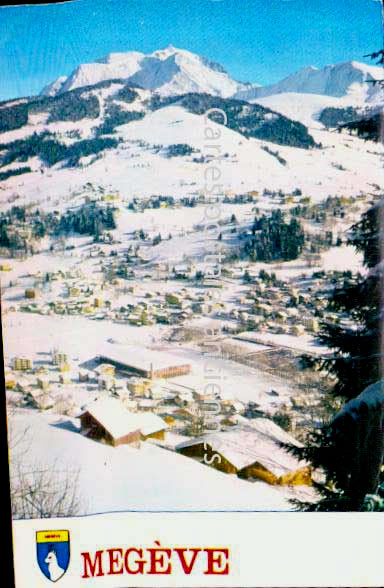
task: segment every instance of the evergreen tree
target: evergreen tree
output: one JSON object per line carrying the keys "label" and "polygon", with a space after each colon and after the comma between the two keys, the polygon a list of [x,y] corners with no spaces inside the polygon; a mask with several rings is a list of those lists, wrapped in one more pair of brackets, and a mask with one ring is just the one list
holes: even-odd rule
{"label": "evergreen tree", "polygon": [[[327,323],[322,324],[320,340],[332,350],[332,357],[321,360],[317,367],[328,370],[336,379],[333,395],[351,401],[370,385],[380,380],[382,372],[381,347],[381,293],[383,289],[383,269],[381,265],[383,238],[379,227],[383,226],[384,199],[369,209],[351,229],[348,242],[363,254],[364,265],[369,270],[365,276],[359,274],[353,279],[345,280],[343,286],[335,289],[329,302],[331,308],[343,313],[345,320],[336,325]],[[357,473],[353,470],[356,459],[352,438],[356,425],[356,416],[346,416],[339,412],[333,420],[319,431],[312,431],[304,448],[289,447],[290,451],[299,457],[308,461],[316,468],[321,468],[325,474],[324,483],[316,485],[321,495],[321,500],[314,504],[296,502],[300,510],[332,511],[371,510],[379,509],[384,497],[384,485],[380,485],[378,499],[364,494],[364,489],[369,481],[365,471],[376,467],[378,477],[380,466],[377,452],[382,453],[384,448],[375,447],[371,449],[374,454]],[[360,414],[364,426],[368,427],[371,416],[368,412],[368,408],[362,408],[367,411],[364,417]],[[360,453],[363,440],[358,441]]]}
{"label": "evergreen tree", "polygon": [[365,277],[359,275],[353,280],[346,280],[341,287],[335,289],[329,301],[329,308],[343,314],[348,320],[348,326],[345,326],[345,321],[339,324],[323,323],[319,337],[322,343],[328,346],[333,351],[332,358],[323,360],[321,367],[328,369],[337,379],[333,394],[349,399],[355,397],[367,386],[380,378],[380,311],[382,284],[381,269],[379,265],[381,254],[382,238],[379,227],[383,220],[384,208],[384,200],[366,211],[358,223],[351,228],[348,244],[353,245],[363,256],[364,264],[369,271]]}

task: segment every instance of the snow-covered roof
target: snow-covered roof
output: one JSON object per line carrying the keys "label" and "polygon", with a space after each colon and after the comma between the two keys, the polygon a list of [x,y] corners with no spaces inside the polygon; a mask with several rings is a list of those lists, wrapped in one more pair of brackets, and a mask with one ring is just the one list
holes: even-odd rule
{"label": "snow-covered roof", "polygon": [[119,401],[112,398],[105,398],[107,399],[97,400],[86,406],[83,414],[88,413],[93,417],[111,434],[113,438],[117,439],[131,432],[138,431],[139,429],[139,425],[134,413],[130,413]]}
{"label": "snow-covered roof", "polygon": [[159,416],[155,414],[151,413],[140,413],[136,415],[140,424],[140,430],[143,435],[147,435],[166,429],[167,425],[165,421]]}
{"label": "snow-covered roof", "polygon": [[86,406],[83,414],[88,413],[94,417],[112,436],[113,438],[117,439],[131,432],[138,431],[145,435],[148,435],[167,428],[167,424],[157,415],[149,413],[133,413],[127,410],[119,400],[112,398],[97,400]]}
{"label": "snow-covered roof", "polygon": [[298,442],[270,420],[261,419],[253,419],[251,426],[238,427],[230,431],[207,434],[180,444],[175,448],[178,450],[205,442],[216,452],[220,454],[239,470],[258,462],[274,474],[278,476],[297,469],[304,465],[280,446],[278,442],[292,442],[298,446]]}
{"label": "snow-covered roof", "polygon": [[104,351],[100,356],[105,360],[126,364],[130,366],[149,371],[152,369],[162,369],[171,366],[175,366],[183,364],[178,357],[161,351],[148,349],[149,348],[139,348],[138,346],[128,345],[126,346],[120,346],[116,348],[106,349]]}

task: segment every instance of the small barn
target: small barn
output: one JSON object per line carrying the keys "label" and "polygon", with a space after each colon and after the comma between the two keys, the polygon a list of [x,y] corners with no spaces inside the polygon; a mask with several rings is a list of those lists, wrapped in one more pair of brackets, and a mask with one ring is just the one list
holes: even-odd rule
{"label": "small barn", "polygon": [[209,434],[183,442],[176,447],[176,451],[182,454],[199,460],[223,472],[236,475],[241,478],[248,479],[258,479],[273,485],[312,485],[311,471],[307,464],[299,461],[280,446],[280,442],[291,443],[299,447],[300,445],[296,440],[272,421],[264,418],[246,420],[251,424],[238,425],[229,431],[217,432]]}

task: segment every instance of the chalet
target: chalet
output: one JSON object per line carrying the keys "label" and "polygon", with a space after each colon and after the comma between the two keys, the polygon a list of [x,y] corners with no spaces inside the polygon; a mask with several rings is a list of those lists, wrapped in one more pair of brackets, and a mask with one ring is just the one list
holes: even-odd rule
{"label": "chalet", "polygon": [[141,435],[138,422],[132,413],[128,412],[120,402],[111,398],[103,400],[99,400],[86,407],[85,411],[80,416],[81,430],[82,434],[92,439],[98,440],[115,447],[122,444],[133,444],[138,445],[140,441]]}
{"label": "chalet", "polygon": [[165,432],[167,428],[166,422],[157,415],[149,413],[134,413],[127,410],[119,400],[111,398],[107,398],[102,400],[98,400],[87,406],[84,412],[80,415],[81,431],[85,436],[102,441],[113,446],[117,446],[123,444],[133,444],[138,445],[141,440],[146,440],[151,438],[164,439]]}
{"label": "chalet", "polygon": [[291,443],[299,447],[300,445],[296,440],[270,420],[263,418],[249,420],[251,425],[234,427],[229,431],[211,433],[184,442],[175,447],[177,452],[209,464],[224,473],[237,474],[240,478],[257,479],[275,485],[311,485],[311,471],[307,464],[300,462],[280,446],[281,442]]}
{"label": "chalet", "polygon": [[131,377],[127,382],[127,389],[131,392],[133,396],[149,396],[149,390],[151,381],[147,379],[135,377]]}
{"label": "chalet", "polygon": [[31,389],[28,394],[28,398],[31,404],[35,407],[40,410],[48,410],[54,406],[54,402],[51,396],[47,392],[43,392],[39,389]]}

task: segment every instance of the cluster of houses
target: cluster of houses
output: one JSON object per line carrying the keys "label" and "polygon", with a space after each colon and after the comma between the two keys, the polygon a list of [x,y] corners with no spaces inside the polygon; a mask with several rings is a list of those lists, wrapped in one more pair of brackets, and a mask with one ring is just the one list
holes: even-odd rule
{"label": "cluster of houses", "polygon": [[111,304],[109,300],[104,300],[106,285],[100,280],[86,278],[80,270],[76,270],[48,272],[44,274],[38,272],[32,276],[35,285],[24,290],[24,299],[18,308],[22,311],[43,314],[74,315],[94,315],[103,311],[104,315],[113,318],[109,312]]}
{"label": "cluster of houses", "polygon": [[[123,445],[139,448],[143,442],[152,442],[229,474],[234,474],[244,479],[257,480],[279,485],[312,485],[311,469],[281,448],[282,442],[300,445],[293,437],[267,418],[256,418],[248,413],[244,404],[238,401],[228,392],[214,392],[212,387],[191,387],[177,381],[178,377],[190,374],[192,365],[179,363],[173,356],[156,352],[138,353],[136,348],[110,352],[96,357],[92,368],[80,369],[76,375],[71,370],[67,354],[57,349],[52,350],[46,364],[40,361],[35,364],[28,357],[14,357],[11,368],[6,373],[7,396],[15,402],[22,397],[26,404],[42,411],[51,410],[64,415],[64,401],[72,403],[71,416],[78,417],[78,432],[89,439],[115,447]],[[75,392],[83,386],[81,406]]]}
{"label": "cluster of houses", "polygon": [[320,322],[325,320],[330,323],[337,323],[341,318],[339,312],[328,310],[328,299],[334,287],[338,284],[354,281],[352,277],[346,278],[345,272],[335,271],[314,272],[313,277],[305,276],[300,277],[296,284],[282,280],[276,280],[274,286],[257,276],[252,276],[249,271],[247,278],[248,291],[239,298],[237,308],[232,308],[229,313],[222,312],[220,317],[235,320],[241,330],[253,330],[278,334],[288,334],[296,336],[307,334],[315,336],[319,329]]}

